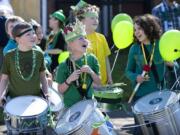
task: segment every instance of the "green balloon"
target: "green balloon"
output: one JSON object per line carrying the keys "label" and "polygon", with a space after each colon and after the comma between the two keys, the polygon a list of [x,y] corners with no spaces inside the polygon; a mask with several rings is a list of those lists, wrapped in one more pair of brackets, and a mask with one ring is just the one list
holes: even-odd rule
{"label": "green balloon", "polygon": [[67,51],[63,51],[65,52],[60,53],[58,57],[58,62],[59,64],[66,60],[69,56],[69,52]]}
{"label": "green balloon", "polygon": [[113,34],[113,38],[114,44],[115,44],[117,48],[122,49],[123,49],[129,46],[133,41],[133,24],[127,21],[119,21],[121,22],[117,23],[114,29]]}
{"label": "green balloon", "polygon": [[160,48],[160,53],[162,57],[165,61],[169,61],[171,62],[179,58],[180,56],[180,52],[175,50],[180,50],[180,31],[178,30],[170,30],[166,32],[161,36],[160,41],[159,50]]}
{"label": "green balloon", "polygon": [[119,13],[121,14],[117,14],[113,19],[111,25],[111,27],[112,33],[114,29],[116,24],[121,21],[128,21],[133,24],[133,20],[132,19],[128,14],[124,13]]}

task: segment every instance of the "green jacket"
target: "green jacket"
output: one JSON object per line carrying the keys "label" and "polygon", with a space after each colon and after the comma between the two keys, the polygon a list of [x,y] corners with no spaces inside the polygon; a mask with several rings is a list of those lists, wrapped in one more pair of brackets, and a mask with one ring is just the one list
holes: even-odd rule
{"label": "green jacket", "polygon": [[[143,70],[143,66],[145,65],[144,59],[142,51],[140,44],[139,44],[136,43],[132,45],[129,52],[127,65],[126,70],[126,75],[131,81],[134,88],[136,84],[137,84],[136,79],[138,75],[142,74]],[[153,69],[151,69],[148,75],[149,75],[150,78],[149,81],[146,81],[141,84],[136,94],[137,97],[141,97],[155,91],[159,90],[159,82],[156,82],[156,80],[152,72]],[[158,78],[159,76],[159,81],[162,82],[164,78],[165,66],[162,58],[159,51],[159,41],[156,41],[154,54],[153,61],[155,65],[157,73]],[[151,52],[153,45],[151,44],[147,45],[145,45],[148,51],[149,52]],[[151,57],[149,56],[148,56],[146,57]]]}

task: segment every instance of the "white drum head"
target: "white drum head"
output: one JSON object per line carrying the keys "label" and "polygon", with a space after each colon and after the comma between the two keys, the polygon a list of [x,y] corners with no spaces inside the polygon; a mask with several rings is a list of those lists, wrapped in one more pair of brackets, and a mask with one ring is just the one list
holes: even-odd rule
{"label": "white drum head", "polygon": [[147,113],[156,112],[163,109],[171,104],[176,103],[178,98],[175,92],[164,90],[162,91],[154,92],[150,94],[148,94],[148,95],[141,98],[136,102],[133,108],[135,113]]}
{"label": "white drum head", "polygon": [[85,100],[81,101],[77,103],[68,109],[63,116],[58,122],[56,126],[56,132],[59,134],[66,134],[73,131],[79,127],[80,127],[83,122],[88,119],[88,118],[92,113],[96,106],[96,102],[92,100]]}
{"label": "white drum head", "polygon": [[5,106],[5,111],[15,116],[31,116],[40,114],[45,111],[48,107],[48,106],[47,102],[43,99],[39,97],[35,96],[20,96],[15,98],[14,98],[8,102]]}
{"label": "white drum head", "polygon": [[49,87],[48,89],[49,95],[50,93],[48,100],[50,103],[50,108],[52,112],[56,112],[61,110],[61,108],[62,110],[64,106],[63,102],[63,100],[62,96],[58,93],[59,92],[54,89]]}

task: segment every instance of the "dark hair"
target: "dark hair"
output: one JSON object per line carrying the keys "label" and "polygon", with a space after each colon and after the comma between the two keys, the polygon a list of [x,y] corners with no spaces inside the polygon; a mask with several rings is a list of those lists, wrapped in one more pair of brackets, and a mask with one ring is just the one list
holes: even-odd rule
{"label": "dark hair", "polygon": [[14,40],[16,37],[20,37],[21,36],[23,32],[26,32],[22,30],[24,30],[27,29],[25,30],[30,29],[28,30],[32,29],[32,28],[31,24],[30,24],[26,22],[21,22],[14,26],[13,30],[12,28],[12,33]]}
{"label": "dark hair", "polygon": [[30,22],[29,22],[32,26],[35,32],[37,31],[35,30],[39,29],[37,28],[42,26],[38,23],[38,22],[33,19],[32,18]]}
{"label": "dark hair", "polygon": [[[150,41],[152,44],[155,40],[159,39],[162,33],[162,30],[159,18],[158,18],[154,16],[149,14],[144,14],[146,15],[136,16],[134,19],[134,24],[136,24],[140,26],[144,31],[144,33],[145,33],[147,37]],[[136,37],[135,36],[135,41],[138,42],[139,42]]]}

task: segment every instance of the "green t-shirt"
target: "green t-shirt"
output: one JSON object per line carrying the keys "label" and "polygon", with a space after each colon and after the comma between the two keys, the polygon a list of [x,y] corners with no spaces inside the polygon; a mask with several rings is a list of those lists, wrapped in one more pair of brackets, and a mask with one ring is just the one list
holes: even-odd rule
{"label": "green t-shirt", "polygon": [[[69,107],[78,102],[84,98],[80,93],[78,89],[77,90],[76,82],[72,82],[74,83],[71,83],[68,89],[64,94],[64,101],[65,107]],[[57,74],[56,77],[56,81],[61,84],[65,82],[65,81],[73,71],[71,67],[72,67],[70,63],[69,65],[68,62],[70,60],[66,60],[58,66]],[[77,69],[85,65],[85,59],[87,59],[87,65],[89,65],[94,72],[99,75],[99,65],[97,60],[95,56],[91,54],[87,54],[85,55],[79,59],[80,60],[75,61],[75,64]],[[88,73],[86,76],[86,82],[88,90],[87,95],[88,98],[92,98],[93,89],[92,86],[92,79],[90,75]],[[79,83],[82,85],[83,75],[84,74],[80,75]]]}
{"label": "green t-shirt", "polygon": [[35,69],[34,71],[31,79],[27,81],[22,79],[22,77],[27,77],[31,74],[33,62],[33,55],[32,50],[25,52],[19,51],[19,60],[20,70],[22,74],[22,76],[20,74],[18,70],[17,69],[17,65],[15,61],[16,51],[16,49],[13,49],[13,50],[9,52],[5,55],[2,70],[2,74],[4,74],[8,75],[9,79],[8,92],[10,97],[14,97],[24,95],[40,95],[40,72],[44,71],[45,69],[43,53],[40,51],[36,49],[33,49],[35,56]]}

